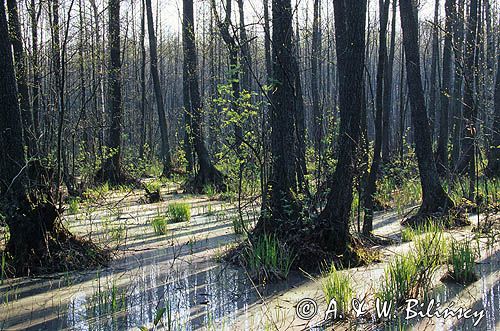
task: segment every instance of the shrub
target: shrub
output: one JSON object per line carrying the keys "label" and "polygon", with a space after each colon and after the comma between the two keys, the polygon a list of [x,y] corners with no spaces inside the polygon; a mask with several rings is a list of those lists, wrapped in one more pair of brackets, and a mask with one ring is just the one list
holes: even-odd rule
{"label": "shrub", "polygon": [[68,208],[70,214],[75,214],[79,212],[80,202],[80,198],[76,197],[75,198],[71,198],[69,201]]}
{"label": "shrub", "polygon": [[171,203],[168,207],[167,213],[168,217],[168,221],[174,223],[183,222],[187,222],[190,220],[191,214],[190,205],[187,203]]}
{"label": "shrub", "polygon": [[151,222],[151,224],[155,233],[159,235],[163,235],[167,233],[168,229],[168,225],[167,218],[164,216],[156,216]]}
{"label": "shrub", "polygon": [[345,316],[349,309],[349,305],[353,298],[353,291],[350,277],[346,274],[344,274],[338,271],[332,263],[330,268],[327,272],[323,274],[324,278],[322,282],[322,288],[327,304],[328,304],[333,300],[335,300],[337,307],[338,312],[337,316],[341,315]]}
{"label": "shrub", "polygon": [[272,280],[276,278],[279,279],[285,279],[288,275],[294,259],[294,256],[286,244],[279,242],[279,240],[273,236],[269,235],[261,235],[258,239],[253,242],[246,248],[243,254],[244,261],[249,270],[251,277],[261,281]]}
{"label": "shrub", "polygon": [[449,274],[452,279],[459,283],[466,284],[472,283],[477,280],[477,276],[475,272],[475,264],[476,252],[472,246],[470,240],[465,240],[461,242],[456,241],[452,242],[450,255],[449,257],[449,261],[451,265],[451,270],[449,270]]}

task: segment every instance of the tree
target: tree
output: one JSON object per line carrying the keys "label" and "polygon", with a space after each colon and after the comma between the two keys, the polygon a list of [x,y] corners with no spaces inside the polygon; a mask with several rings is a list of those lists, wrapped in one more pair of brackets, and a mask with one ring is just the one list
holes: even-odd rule
{"label": "tree", "polygon": [[[67,267],[80,268],[88,266],[90,260],[103,262],[104,255],[89,243],[76,239],[66,230],[62,226],[58,217],[58,211],[52,201],[50,194],[50,174],[39,166],[33,167],[31,163],[27,163],[23,138],[23,123],[18,98],[17,84],[14,67],[14,60],[10,43],[5,10],[5,0],[0,0],[0,105],[0,175],[0,202],[10,234],[6,247],[5,253],[7,265],[6,271],[15,275],[29,275],[44,268],[52,268],[58,271]],[[81,254],[75,254],[84,258],[76,258],[73,254],[71,259],[66,259],[67,247],[71,247],[72,251],[81,249]],[[69,241],[69,245],[63,248]]]}
{"label": "tree", "polygon": [[363,233],[366,235],[370,234],[373,229],[373,223],[374,195],[376,191],[376,182],[380,166],[383,135],[383,122],[391,120],[388,118],[383,118],[384,112],[384,107],[388,107],[384,103],[384,91],[392,86],[385,86],[385,81],[387,67],[385,67],[388,61],[387,56],[387,26],[390,0],[379,0],[380,21],[379,44],[379,49],[377,69],[376,105],[375,126],[375,136],[374,155],[366,187],[364,203],[365,213],[363,228]]}
{"label": "tree", "polygon": [[109,97],[108,106],[111,123],[109,131],[108,144],[109,151],[111,154],[97,174],[96,178],[100,181],[109,183],[115,185],[129,181],[123,170],[121,163],[122,106],[122,87],[120,45],[120,0],[109,0],[109,34],[108,38],[110,57],[108,76],[108,89]]}
{"label": "tree", "polygon": [[[500,176],[500,51],[497,54],[497,66],[496,81],[494,91],[494,112],[493,129],[492,140],[490,144],[490,150],[488,154],[488,166],[487,170],[490,175]],[[500,35],[499,37],[499,45],[500,43]]]}
{"label": "tree", "polygon": [[360,129],[362,109],[364,104],[362,96],[364,88],[363,82],[365,54],[365,33],[367,2],[363,0],[356,1],[346,0],[334,0],[334,6],[336,46],[339,76],[339,94],[340,124],[338,142],[338,162],[334,173],[328,185],[330,191],[327,198],[327,204],[318,217],[318,223],[317,227],[319,236],[317,241],[321,247],[338,254],[346,253],[350,241],[349,222],[353,197],[353,182],[357,151],[360,143]]}
{"label": "tree", "polygon": [[417,158],[421,184],[423,193],[421,206],[415,220],[426,217],[438,212],[444,213],[453,207],[453,201],[448,197],[441,184],[438,174],[432,151],[430,128],[427,116],[420,72],[420,62],[418,40],[418,27],[415,13],[416,9],[413,5],[411,0],[400,0],[400,12],[403,35],[403,41],[406,61],[407,81],[408,85],[411,109],[411,116],[414,129],[415,149]]}
{"label": "tree", "polygon": [[443,174],[448,168],[448,162],[449,120],[448,121],[451,104],[450,100],[452,93],[452,88],[451,84],[452,78],[452,39],[453,17],[455,17],[455,0],[445,0],[445,7],[446,18],[445,27],[445,36],[442,66],[443,66],[441,94],[440,101],[440,111],[439,132],[438,145],[436,155],[436,161],[438,169]]}
{"label": "tree", "polygon": [[32,157],[36,155],[37,151],[36,144],[36,136],[33,115],[30,104],[28,80],[28,70],[26,66],[26,61],[23,46],[23,40],[19,18],[17,0],[7,0],[7,6],[9,15],[9,23],[10,37],[13,48],[16,74],[18,84],[19,102],[21,109],[21,116],[23,123],[23,132],[25,141],[28,148],[28,157]]}
{"label": "tree", "polygon": [[[475,97],[475,86],[478,73],[479,44],[477,40],[478,39],[479,27],[478,14],[479,4],[478,0],[471,0],[469,15],[467,23],[465,47],[465,59],[463,73],[464,76],[463,125],[461,136],[461,154],[456,168],[459,173],[475,173],[475,148],[476,126],[478,111],[477,101]],[[472,177],[471,175],[471,183],[473,182]]]}
{"label": "tree", "polygon": [[170,148],[168,131],[163,98],[158,71],[158,66],[157,43],[153,23],[153,15],[152,11],[151,0],[146,0],[146,7],[148,26],[150,53],[150,64],[151,72],[156,99],[159,124],[161,135],[161,152],[163,163],[163,176],[168,177],[171,175],[172,167],[170,152]]}
{"label": "tree", "polygon": [[183,0],[183,19],[182,23],[183,53],[184,58],[183,67],[183,82],[184,104],[185,110],[189,117],[190,125],[188,129],[192,139],[194,147],[198,160],[199,168],[191,186],[193,191],[200,192],[208,185],[213,185],[218,191],[225,191],[227,188],[222,174],[216,169],[211,160],[204,142],[202,127],[202,107],[198,84],[197,54],[196,53],[193,5],[193,0]]}
{"label": "tree", "polygon": [[313,11],[314,12],[311,50],[311,85],[312,105],[313,127],[313,140],[316,153],[320,156],[321,154],[322,126],[323,119],[322,112],[322,108],[320,102],[320,92],[322,88],[321,83],[321,64],[320,60],[321,54],[321,0],[314,0]]}
{"label": "tree", "polygon": [[428,108],[431,128],[430,132],[431,136],[431,141],[434,142],[434,133],[436,125],[437,102],[437,98],[439,87],[437,76],[438,76],[439,48],[438,34],[439,34],[438,20],[439,16],[439,0],[435,0],[434,19],[432,31],[432,52],[431,65],[430,86],[429,93],[430,95],[429,100],[429,104]]}

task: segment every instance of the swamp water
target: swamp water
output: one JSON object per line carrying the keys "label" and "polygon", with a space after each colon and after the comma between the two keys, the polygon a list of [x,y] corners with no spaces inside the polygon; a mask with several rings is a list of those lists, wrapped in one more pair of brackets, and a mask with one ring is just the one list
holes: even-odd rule
{"label": "swamp water", "polygon": [[[386,325],[375,324],[370,318],[326,326],[319,326],[326,307],[320,283],[296,272],[292,273],[288,280],[259,287],[250,280],[245,271],[228,264],[217,262],[227,247],[237,240],[232,223],[236,211],[231,205],[203,198],[168,193],[164,202],[146,205],[137,203],[141,192],[130,192],[126,194],[109,195],[102,203],[82,207],[75,213],[66,217],[67,224],[74,232],[110,246],[118,247],[116,255],[108,267],[92,271],[68,273],[36,278],[5,279],[0,286],[0,329],[47,330],[124,330],[156,327],[167,330],[305,330],[348,329],[373,330],[495,330],[500,327],[500,252],[498,243],[483,251],[477,267],[481,279],[468,286],[438,282],[431,296],[445,305],[454,302],[455,307],[462,306],[478,311],[484,309],[484,317],[476,329],[471,319],[416,318],[408,321],[402,320]],[[166,206],[175,201],[189,202],[192,215],[190,223],[169,224],[167,235],[156,235],[149,222],[155,217],[165,213]],[[385,262],[348,270],[353,280],[355,297],[361,299],[378,287]],[[376,232],[385,236],[398,238],[400,230],[399,221],[395,214],[389,213],[375,219]],[[296,304],[303,298],[313,298],[318,304],[318,313],[310,322],[296,317]],[[382,248],[384,260],[408,248],[408,244],[400,244]]]}

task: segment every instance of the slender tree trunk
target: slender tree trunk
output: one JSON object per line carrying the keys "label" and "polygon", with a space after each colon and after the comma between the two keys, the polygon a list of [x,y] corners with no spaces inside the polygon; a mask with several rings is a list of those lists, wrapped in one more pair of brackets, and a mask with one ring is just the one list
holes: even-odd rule
{"label": "slender tree trunk", "polygon": [[453,19],[454,24],[453,31],[455,62],[454,92],[453,94],[454,98],[453,107],[453,138],[452,159],[454,168],[456,168],[458,164],[460,155],[461,145],[460,137],[462,128],[462,113],[463,103],[462,96],[463,74],[463,68],[464,64],[463,61],[464,39],[464,4],[465,0],[458,0],[457,6],[456,15]]}
{"label": "slender tree trunk", "polygon": [[431,130],[430,129],[431,137],[431,141],[435,142],[434,135],[436,124],[437,102],[438,88],[439,90],[438,79],[438,72],[439,50],[438,34],[439,32],[438,22],[439,16],[439,0],[435,0],[434,19],[432,32],[432,51],[431,66],[430,85],[429,94],[430,92],[429,107],[429,114]]}
{"label": "slender tree trunk", "polygon": [[[224,191],[228,188],[224,182],[224,176],[216,169],[211,160],[203,138],[202,121],[202,107],[198,84],[197,54],[196,56],[193,4],[193,0],[183,0],[183,22],[182,26],[183,36],[184,66],[183,74],[184,86],[184,94],[189,96],[189,107],[187,111],[191,117],[190,133],[192,136],[194,147],[199,163],[199,170],[195,178],[192,187],[193,191],[200,192],[208,185],[214,186],[217,190]],[[185,106],[187,101],[185,98]]]}
{"label": "slender tree trunk", "polygon": [[448,160],[449,122],[449,113],[451,105],[450,100],[452,93],[451,78],[452,80],[452,33],[453,17],[455,17],[455,0],[445,0],[445,10],[446,14],[445,31],[445,37],[443,55],[443,62],[442,85],[440,100],[440,113],[439,134],[437,151],[436,156],[436,161],[439,173],[444,174],[448,168]]}
{"label": "slender tree trunk", "polygon": [[411,108],[412,123],[414,127],[415,148],[417,157],[421,183],[423,193],[422,204],[419,211],[418,217],[424,217],[437,212],[446,212],[449,208],[453,207],[453,203],[444,190],[438,175],[432,151],[430,128],[427,116],[420,72],[420,62],[418,40],[418,25],[415,14],[416,9],[413,5],[411,0],[400,0],[400,11],[403,34],[403,38],[406,60],[407,78]]}
{"label": "slender tree trunk", "polygon": [[161,137],[161,152],[163,164],[163,170],[162,175],[168,178],[171,174],[172,168],[172,163],[170,153],[170,148],[168,131],[164,104],[158,71],[158,66],[157,43],[153,23],[153,15],[152,11],[151,0],[146,0],[146,7],[148,27],[150,54],[150,64],[153,83],[156,99]]}
{"label": "slender tree trunk", "polygon": [[464,106],[463,116],[464,124],[461,136],[461,153],[457,167],[458,173],[469,173],[475,166],[475,162],[474,158],[475,152],[476,123],[477,119],[478,109],[477,101],[475,97],[475,91],[474,87],[478,73],[477,56],[479,56],[478,29],[478,12],[479,4],[478,0],[470,0],[470,11],[467,26],[465,48],[464,79],[464,95],[463,108]]}
{"label": "slender tree trunk", "polygon": [[[497,66],[496,81],[494,91],[494,112],[493,129],[492,140],[490,144],[490,150],[488,154],[488,166],[487,171],[489,175],[500,176],[500,110],[500,52],[497,52]],[[500,45],[500,35],[498,44]]]}
{"label": "slender tree trunk", "polygon": [[140,85],[141,101],[140,108],[141,112],[140,117],[140,136],[139,157],[144,159],[144,152],[146,141],[146,59],[145,36],[145,14],[146,8],[145,0],[142,0],[141,13],[141,21],[140,44],[141,55],[140,76]]}
{"label": "slender tree trunk", "polygon": [[387,106],[383,104],[384,90],[392,88],[389,86],[384,86],[385,78],[384,80],[387,61],[387,44],[386,39],[389,8],[390,0],[379,0],[380,21],[379,44],[379,49],[377,69],[376,105],[375,126],[375,137],[374,154],[365,192],[365,199],[364,203],[365,213],[363,228],[363,234],[368,235],[373,231],[373,223],[374,195],[377,189],[376,184],[381,161],[381,154],[383,134],[383,121],[389,121],[389,118],[383,120],[384,108]]}
{"label": "slender tree trunk", "polygon": [[392,93],[393,71],[395,52],[396,22],[397,0],[392,0],[393,4],[392,9],[392,18],[391,29],[390,48],[388,62],[385,67],[384,74],[384,99],[383,103],[384,107],[382,131],[382,163],[389,163],[391,155],[391,144],[392,110]]}
{"label": "slender tree trunk", "polygon": [[311,53],[311,87],[312,105],[313,127],[313,139],[315,150],[318,156],[320,156],[321,152],[322,126],[323,119],[320,101],[321,79],[320,80],[321,72],[319,68],[321,53],[321,23],[320,18],[321,4],[321,0],[314,0],[314,10]]}

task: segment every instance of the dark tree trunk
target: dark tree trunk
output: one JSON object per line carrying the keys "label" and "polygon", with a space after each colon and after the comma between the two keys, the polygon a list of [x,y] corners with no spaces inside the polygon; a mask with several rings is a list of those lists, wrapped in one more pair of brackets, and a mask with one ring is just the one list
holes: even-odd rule
{"label": "dark tree trunk", "polygon": [[120,0],[109,0],[109,38],[110,64],[108,72],[108,105],[111,122],[109,131],[108,146],[112,155],[106,161],[96,176],[99,181],[104,182],[108,182],[113,185],[124,183],[129,181],[122,168],[121,161],[121,145],[122,123],[122,82],[121,65],[122,67],[120,52],[121,52],[120,31]]}
{"label": "dark tree trunk", "polygon": [[479,55],[479,44],[477,40],[478,36],[478,9],[479,5],[478,0],[470,0],[469,17],[467,22],[467,26],[465,48],[464,79],[463,122],[464,120],[461,136],[461,153],[456,170],[460,173],[470,173],[475,167],[475,150],[476,125],[478,110],[477,100],[474,95],[475,91],[474,87],[478,73],[477,58]]}
{"label": "dark tree trunk", "polygon": [[414,13],[417,9],[413,7],[412,0],[400,0],[400,11],[406,62],[407,79],[410,99],[412,123],[414,127],[414,131],[415,147],[422,189],[423,193],[422,204],[420,208],[418,217],[424,217],[437,212],[446,212],[449,208],[453,207],[453,203],[444,190],[438,175],[432,151],[430,128],[427,116],[420,72],[420,64],[418,38],[418,24]]}
{"label": "dark tree trunk", "polygon": [[214,186],[216,190],[223,191],[227,189],[223,175],[216,169],[211,160],[203,138],[202,121],[202,107],[198,84],[198,78],[197,59],[195,41],[194,19],[193,6],[193,0],[183,0],[183,22],[182,26],[183,36],[184,66],[183,74],[184,86],[184,94],[189,96],[189,108],[186,110],[191,118],[191,122],[190,133],[192,137],[194,148],[198,159],[199,169],[192,185],[193,191],[200,192],[208,185]]}
{"label": "dark tree trunk", "polygon": [[29,88],[27,79],[28,73],[25,56],[23,48],[23,41],[19,19],[17,0],[7,0],[7,7],[9,14],[9,23],[10,37],[13,48],[19,97],[19,103],[21,110],[21,116],[23,123],[23,131],[25,143],[27,147],[28,158],[35,156],[37,152],[36,143],[36,136],[33,116],[30,104],[29,93]]}
{"label": "dark tree trunk", "polygon": [[463,74],[463,68],[464,64],[463,61],[464,39],[464,4],[465,0],[458,0],[457,6],[456,15],[453,19],[454,24],[453,29],[453,34],[455,61],[455,69],[453,101],[453,133],[452,142],[453,140],[452,157],[453,167],[456,168],[458,164],[460,155],[461,145],[460,137],[462,128],[462,111],[463,103],[462,96]]}
{"label": "dark tree trunk", "polygon": [[321,154],[322,124],[323,121],[322,110],[320,103],[321,80],[320,57],[321,59],[321,28],[320,24],[321,0],[314,0],[314,5],[313,12],[314,12],[312,32],[311,59],[311,89],[312,105],[313,127],[313,139],[315,150],[319,158]]}
{"label": "dark tree trunk", "polygon": [[436,158],[436,163],[439,171],[442,175],[448,170],[448,154],[449,128],[449,113],[451,104],[450,100],[452,93],[451,78],[452,80],[452,37],[453,19],[455,16],[455,0],[445,0],[445,7],[446,16],[445,29],[445,37],[443,55],[443,62],[442,85],[440,100],[441,105],[440,108],[439,134]]}
{"label": "dark tree trunk", "polygon": [[140,136],[139,157],[142,158],[144,157],[144,150],[146,142],[146,75],[146,59],[145,36],[145,15],[146,7],[145,0],[142,0],[141,13],[141,21],[140,44],[141,55],[140,76],[140,87],[141,99],[140,108],[141,112],[140,119]]}
{"label": "dark tree trunk", "polygon": [[172,163],[170,153],[169,135],[168,132],[167,123],[163,98],[158,71],[158,66],[157,43],[153,23],[153,15],[152,11],[151,0],[146,0],[146,7],[148,27],[150,54],[150,64],[153,83],[156,99],[161,137],[161,151],[163,167],[162,175],[166,177],[170,177],[172,169]]}
{"label": "dark tree trunk", "polygon": [[[489,175],[496,176],[500,176],[500,52],[497,52],[497,67],[496,80],[494,92],[494,109],[493,130],[492,139],[490,145],[490,150],[488,154],[488,164],[487,171]],[[499,45],[500,43],[500,34],[499,36]]]}
{"label": "dark tree trunk", "polygon": [[384,106],[382,136],[382,163],[389,163],[391,156],[391,134],[392,112],[392,93],[393,73],[393,69],[395,53],[396,25],[397,0],[393,0],[392,15],[390,47],[388,62],[385,67],[384,74],[384,99],[383,104]]}
{"label": "dark tree trunk", "polygon": [[35,4],[35,0],[31,0],[30,7],[31,36],[32,40],[32,65],[33,75],[32,98],[32,109],[33,121],[35,137],[39,138],[39,132],[40,128],[39,121],[40,97],[40,76],[38,72],[39,71],[38,38],[38,23],[39,17],[41,13],[41,5],[39,5],[38,10]]}
{"label": "dark tree trunk", "polygon": [[374,154],[365,192],[365,199],[364,203],[365,213],[363,228],[363,234],[368,235],[373,231],[373,225],[374,195],[377,189],[376,184],[381,161],[381,154],[383,134],[383,121],[389,121],[389,118],[383,118],[384,111],[384,107],[388,107],[383,102],[384,90],[392,88],[389,86],[384,86],[385,78],[384,80],[387,61],[387,44],[386,39],[389,8],[390,0],[379,0],[380,21],[379,44],[379,49],[377,69],[376,105],[375,126],[375,137]]}
{"label": "dark tree trunk", "polygon": [[339,90],[340,128],[338,142],[338,162],[333,177],[329,183],[329,192],[326,206],[319,216],[320,233],[318,243],[327,250],[339,254],[344,254],[348,248],[350,240],[349,225],[353,196],[353,179],[360,134],[360,117],[363,112],[362,108],[364,103],[362,99],[364,86],[363,82],[365,47],[365,28],[367,4],[365,0],[354,1],[348,0],[334,0],[334,6],[337,60],[339,73]]}
{"label": "dark tree trunk", "polygon": [[439,0],[435,0],[434,19],[432,32],[432,53],[431,64],[430,87],[429,92],[430,94],[428,112],[429,112],[430,126],[431,142],[434,142],[434,135],[436,124],[437,103],[438,87],[438,73],[439,51],[438,33],[439,29],[438,25],[439,11]]}

